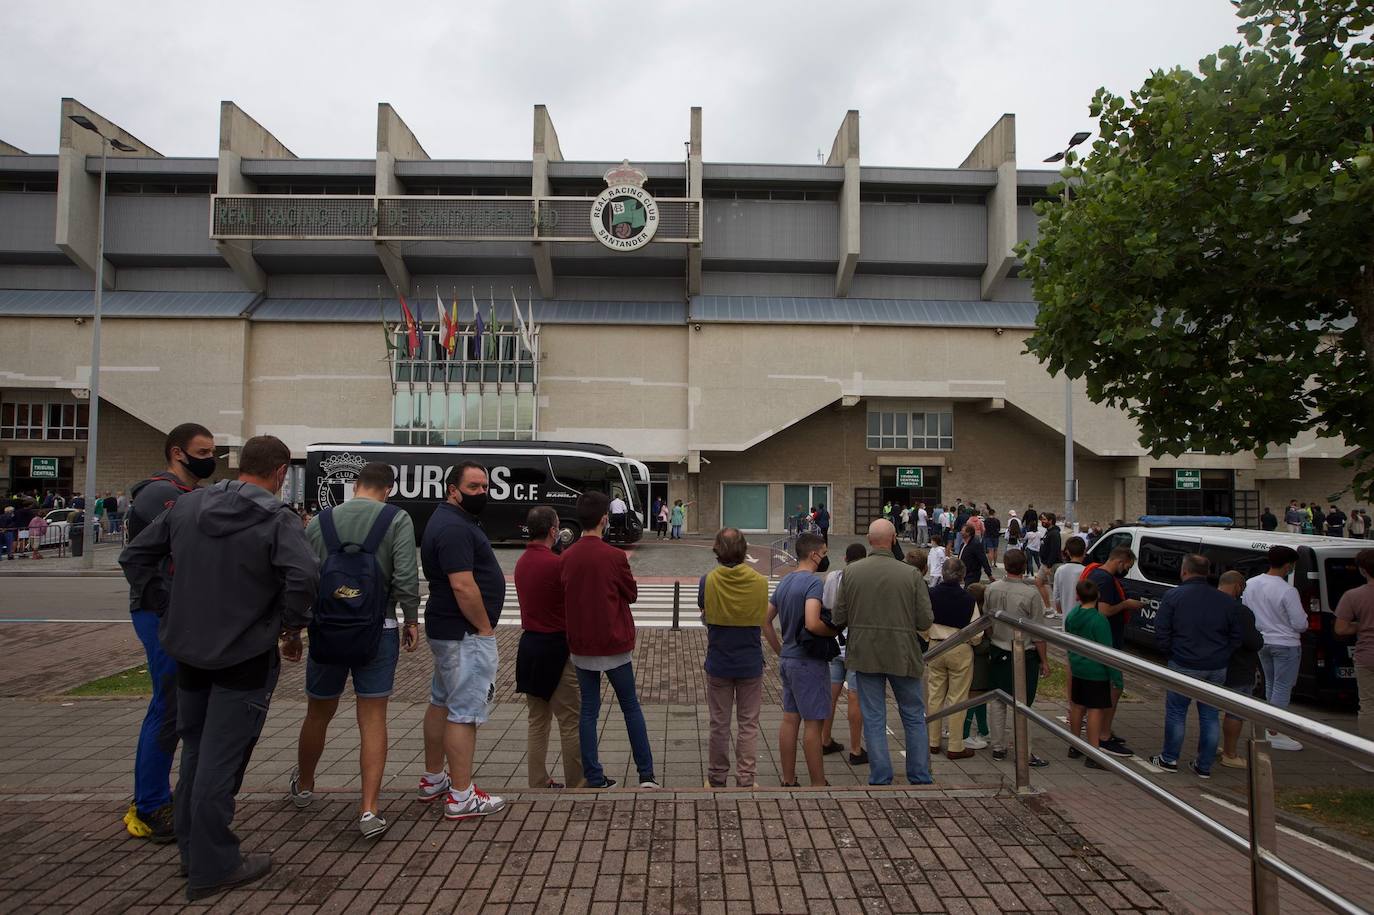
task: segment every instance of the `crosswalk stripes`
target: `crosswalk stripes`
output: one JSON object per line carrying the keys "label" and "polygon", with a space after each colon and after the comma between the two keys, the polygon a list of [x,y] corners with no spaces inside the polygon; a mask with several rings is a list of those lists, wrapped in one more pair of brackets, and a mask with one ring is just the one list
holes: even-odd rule
{"label": "crosswalk stripes", "polygon": [[[632,616],[637,626],[647,628],[670,628],[673,620],[673,584],[639,584],[638,589],[638,599],[631,607]],[[683,628],[702,628],[697,601],[696,588],[690,584],[684,583],[681,588],[679,603],[679,625]],[[508,583],[500,626],[520,626],[519,606],[514,587]],[[769,581],[770,598],[777,583]]]}

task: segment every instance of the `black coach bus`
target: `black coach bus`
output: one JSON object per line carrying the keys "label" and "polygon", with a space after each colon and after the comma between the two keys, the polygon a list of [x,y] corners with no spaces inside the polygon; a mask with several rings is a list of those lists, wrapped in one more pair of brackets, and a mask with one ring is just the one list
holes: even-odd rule
{"label": "black coach bus", "polygon": [[575,513],[576,500],[584,492],[597,490],[625,501],[629,510],[621,519],[617,517],[605,535],[609,543],[628,544],[641,540],[645,521],[637,484],[648,484],[648,467],[603,444],[538,441],[476,440],[453,446],[409,446],[378,444],[315,444],[308,446],[305,473],[306,500],[312,511],[341,503],[351,497],[354,481],[365,464],[377,460],[392,465],[397,477],[390,500],[411,514],[418,539],[435,506],[445,498],[444,480],[450,468],[470,459],[486,466],[489,476],[489,502],[481,517],[482,527],[492,541],[522,540],[528,535],[524,523],[529,509],[540,504],[555,508],[560,518],[560,539],[566,547],[582,534]]}

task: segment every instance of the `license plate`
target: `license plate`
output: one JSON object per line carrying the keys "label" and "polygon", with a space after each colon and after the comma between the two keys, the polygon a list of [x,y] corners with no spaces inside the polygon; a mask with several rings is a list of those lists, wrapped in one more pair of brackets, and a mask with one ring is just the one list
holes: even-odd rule
{"label": "license plate", "polygon": [[1355,675],[1353,666],[1348,667],[1338,667],[1336,673],[1338,679],[1354,679]]}

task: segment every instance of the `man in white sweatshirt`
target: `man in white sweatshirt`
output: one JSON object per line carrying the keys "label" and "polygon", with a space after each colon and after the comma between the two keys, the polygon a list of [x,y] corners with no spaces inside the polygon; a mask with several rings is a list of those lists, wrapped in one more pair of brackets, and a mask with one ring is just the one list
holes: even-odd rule
{"label": "man in white sweatshirt", "polygon": [[[1298,591],[1288,580],[1296,566],[1297,552],[1289,546],[1275,545],[1268,550],[1268,572],[1249,578],[1245,588],[1245,605],[1254,612],[1256,625],[1263,637],[1264,644],[1260,651],[1260,660],[1265,679],[1266,700],[1278,708],[1287,708],[1299,671],[1302,653],[1301,637],[1308,627],[1308,617],[1302,606]],[[1302,749],[1302,745],[1292,738],[1270,731],[1268,737],[1274,749],[1296,751]]]}

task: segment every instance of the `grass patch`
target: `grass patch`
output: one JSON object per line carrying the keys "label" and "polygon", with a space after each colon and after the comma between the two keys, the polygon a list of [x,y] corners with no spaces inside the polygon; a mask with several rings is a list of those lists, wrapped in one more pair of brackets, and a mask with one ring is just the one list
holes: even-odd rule
{"label": "grass patch", "polygon": [[1374,789],[1358,788],[1315,788],[1311,789],[1284,789],[1276,792],[1276,800],[1281,809],[1324,824],[1337,827],[1364,838],[1374,838]]}
{"label": "grass patch", "polygon": [[1037,688],[1037,700],[1042,697],[1046,699],[1067,700],[1067,665],[1056,658],[1052,663],[1049,674],[1041,679]]}
{"label": "grass patch", "polygon": [[134,697],[151,695],[152,689],[151,681],[146,666],[139,666],[82,684],[68,691],[65,695],[80,697]]}

